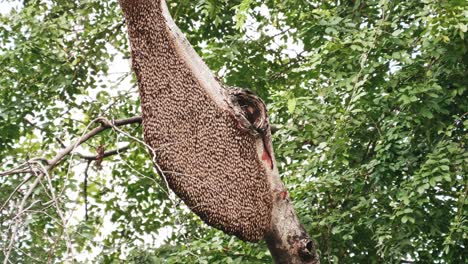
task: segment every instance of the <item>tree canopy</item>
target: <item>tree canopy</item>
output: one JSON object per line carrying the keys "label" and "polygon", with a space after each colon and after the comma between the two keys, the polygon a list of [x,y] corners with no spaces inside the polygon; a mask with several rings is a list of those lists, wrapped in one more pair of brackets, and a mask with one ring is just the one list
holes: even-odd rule
{"label": "tree canopy", "polygon": [[[398,263],[408,261],[423,263],[461,263],[468,258],[467,180],[468,70],[467,40],[468,6],[464,0],[439,1],[339,0],[314,1],[288,0],[275,1],[181,0],[167,3],[176,22],[205,61],[225,84],[252,89],[267,102],[271,122],[276,128],[273,143],[281,174],[303,224],[317,242],[322,263]],[[34,180],[31,174],[0,174],[0,261],[8,254],[11,263],[58,262],[71,258],[79,262],[126,263],[194,263],[270,263],[271,258],[264,244],[246,243],[206,226],[179,201],[156,174],[142,141],[141,125],[136,123],[106,129],[77,148],[43,178],[18,211]],[[138,92],[129,64],[129,48],[123,16],[117,1],[24,0],[2,2],[7,7],[0,16],[0,171],[6,172],[36,157],[50,159],[101,123],[98,116],[113,120],[138,116],[140,111]]]}

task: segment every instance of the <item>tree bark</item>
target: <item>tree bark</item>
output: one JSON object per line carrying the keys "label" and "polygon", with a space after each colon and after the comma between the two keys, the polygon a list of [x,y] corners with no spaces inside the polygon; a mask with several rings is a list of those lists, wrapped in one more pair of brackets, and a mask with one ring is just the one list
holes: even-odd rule
{"label": "tree bark", "polygon": [[266,109],[260,99],[250,93],[223,88],[177,27],[168,11],[165,0],[121,0],[120,4],[125,15],[132,52],[132,65],[137,77],[142,104],[142,115],[145,141],[149,146],[159,172],[167,181],[172,190],[198,215],[208,224],[246,241],[254,242],[264,239],[276,263],[319,263],[314,244],[299,221],[284,185],[280,179],[272,147]]}

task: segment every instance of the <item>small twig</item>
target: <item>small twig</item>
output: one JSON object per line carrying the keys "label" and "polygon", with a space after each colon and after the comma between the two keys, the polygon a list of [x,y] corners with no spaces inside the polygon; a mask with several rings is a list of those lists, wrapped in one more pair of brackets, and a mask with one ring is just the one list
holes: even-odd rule
{"label": "small twig", "polygon": [[92,161],[93,160],[89,160],[87,163],[86,170],[85,168],[84,174],[83,193],[85,208],[85,221],[89,220],[88,219],[88,199],[87,195],[88,179],[88,172],[90,165]]}
{"label": "small twig", "polygon": [[275,134],[279,129],[280,131],[280,125],[272,124],[270,124],[270,131],[272,135]]}
{"label": "small twig", "polygon": [[[79,145],[93,137],[99,133],[107,129],[134,123],[141,123],[143,119],[139,116],[128,118],[129,119],[121,119],[110,122],[104,118],[99,118],[88,125],[88,127],[96,121],[101,123],[100,127],[95,128],[89,132],[84,134],[70,146],[66,147],[52,159],[48,160],[44,158],[33,158],[13,169],[4,172],[0,172],[0,176],[5,176],[14,174],[31,173],[32,175],[28,177],[16,187],[14,193],[19,189],[34,176],[36,176],[35,180],[29,187],[28,191],[24,196],[18,208],[16,216],[11,219],[14,220],[14,225],[12,229],[10,240],[4,251],[4,264],[11,263],[9,259],[17,237],[21,224],[21,217],[25,210],[25,206],[27,201],[31,196],[36,188],[39,184],[44,176],[46,176],[52,197],[52,201],[55,206],[60,217],[63,223],[67,246],[67,259],[73,251],[73,250],[70,238],[66,228],[67,222],[60,208],[58,198],[55,193],[49,173],[52,169],[64,159],[64,157],[70,154],[74,154],[73,152]],[[11,194],[1,209],[3,209],[10,200],[12,195]],[[109,155],[113,154],[111,150],[108,154]],[[119,149],[115,152],[118,153]]]}
{"label": "small twig", "polygon": [[35,189],[41,180],[44,174],[39,174],[35,181],[30,186],[28,191],[24,196],[18,208],[17,218],[16,218],[14,227],[13,227],[11,235],[9,244],[4,255],[5,256],[4,263],[5,264],[9,263],[9,257],[14,246],[15,240],[20,227],[21,221],[21,217],[19,217],[23,212],[24,207],[28,199],[32,194]]}
{"label": "small twig", "polygon": [[[176,201],[172,199],[169,193],[171,189],[167,180],[167,178],[164,172],[159,165],[156,160],[157,156],[156,154],[156,150],[148,144],[142,140],[135,137],[118,128],[117,126],[113,125],[116,122],[109,122],[109,120],[103,119],[102,121],[112,125],[113,130],[118,132],[132,139],[137,142],[138,142],[147,147],[147,148],[150,152],[152,162],[155,167],[158,174],[160,175],[164,182],[166,186],[167,190],[167,196],[173,205],[176,205],[177,203]],[[178,221],[181,217],[177,214],[175,215]],[[187,242],[187,237],[182,233],[182,235]]]}
{"label": "small twig", "polygon": [[73,248],[71,240],[66,228],[67,226],[67,222],[61,209],[60,208],[58,197],[55,194],[54,188],[52,182],[51,177],[45,167],[41,164],[38,165],[43,169],[43,173],[46,177],[47,182],[49,186],[49,188],[57,213],[62,221],[63,225],[63,233],[64,231],[67,247],[67,259],[69,258],[70,254],[73,255]]}
{"label": "small twig", "polygon": [[[34,127],[47,134],[50,133],[47,131],[43,128],[39,126],[27,118],[25,116],[24,119],[26,122],[27,123],[33,127]],[[54,136],[54,137],[60,145],[61,147],[65,148],[66,146],[63,141],[59,138]]]}
{"label": "small twig", "polygon": [[[53,159],[49,160],[40,157],[34,158],[28,161],[28,162],[37,161],[44,161],[47,165],[47,171],[51,171],[65,156],[73,152],[75,148],[101,132],[108,129],[112,127],[116,127],[136,123],[142,123],[142,116],[137,116],[125,119],[119,119],[112,122],[112,123],[106,119],[101,117],[97,119],[101,122],[101,126],[98,127],[85,134],[72,144],[65,148],[54,157]],[[27,162],[26,162],[13,169],[2,172],[0,172],[0,176],[6,176],[14,174],[29,173],[35,173],[29,168],[27,168]],[[97,158],[89,156],[80,154],[75,154],[87,160],[94,160]],[[112,155],[117,154],[118,151],[124,151],[122,150],[115,150],[115,152],[110,150],[108,154],[104,153],[104,157]]]}
{"label": "small twig", "polygon": [[[100,157],[105,158],[114,155],[116,155],[129,149],[130,147],[130,145],[129,145],[113,150],[104,152],[102,156]],[[89,155],[78,153],[76,155],[85,160],[92,161],[94,161],[98,159],[98,155]]]}
{"label": "small twig", "polygon": [[116,120],[111,123],[107,119],[103,118],[98,118],[102,125],[98,127],[85,134],[79,139],[74,143],[64,149],[51,160],[50,159],[49,165],[47,169],[49,171],[53,169],[65,156],[69,154],[78,146],[103,131],[108,129],[112,127],[116,127],[134,123],[141,123],[143,117],[139,116],[129,118]]}
{"label": "small twig", "polygon": [[18,185],[17,186],[10,195],[4,203],[0,208],[0,212],[3,211],[3,210],[11,199],[12,199],[13,195],[26,183],[32,178],[32,175],[29,175]]}

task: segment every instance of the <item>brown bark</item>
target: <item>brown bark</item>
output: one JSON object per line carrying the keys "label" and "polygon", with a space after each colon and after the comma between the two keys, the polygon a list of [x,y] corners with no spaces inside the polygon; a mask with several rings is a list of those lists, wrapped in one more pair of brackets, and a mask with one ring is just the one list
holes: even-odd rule
{"label": "brown bark", "polygon": [[158,169],[171,188],[188,206],[208,224],[247,241],[254,242],[265,239],[276,263],[318,263],[314,245],[298,220],[284,186],[281,182],[271,146],[270,131],[263,102],[253,95],[233,90],[225,90],[190,45],[171,18],[164,0],[121,0],[120,4],[125,14],[132,51],[132,64],[137,77],[142,104],[142,112],[145,142],[149,145]]}

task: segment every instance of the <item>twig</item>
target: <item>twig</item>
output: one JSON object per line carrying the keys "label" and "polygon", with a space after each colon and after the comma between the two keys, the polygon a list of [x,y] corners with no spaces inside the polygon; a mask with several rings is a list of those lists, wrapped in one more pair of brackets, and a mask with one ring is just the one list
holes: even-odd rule
{"label": "twig", "polygon": [[[12,233],[10,238],[10,242],[5,254],[4,264],[7,264],[9,261],[9,257],[14,246],[15,238],[16,240],[16,235],[19,230],[19,229],[21,222],[21,217],[17,217],[15,221],[15,225],[13,228]],[[28,191],[23,198],[18,208],[18,211],[17,216],[20,216],[23,212],[24,207],[28,199],[32,194],[35,189],[41,180],[43,176],[43,174],[39,174],[35,181],[32,183]]]}
{"label": "twig", "polygon": [[[177,205],[176,201],[172,199],[169,193],[171,189],[167,180],[167,178],[164,172],[160,167],[156,160],[157,155],[156,154],[156,150],[152,147],[142,140],[135,137],[118,128],[117,126],[113,125],[116,122],[111,122],[108,120],[103,119],[103,122],[105,122],[110,125],[112,125],[113,130],[114,130],[138,142],[147,147],[148,150],[150,150],[151,159],[155,167],[158,174],[160,175],[164,182],[166,186],[167,190],[167,196],[173,205]],[[180,223],[180,217],[177,213],[175,216]],[[187,237],[182,233],[182,235],[185,241],[187,241]],[[189,253],[191,253],[190,251],[189,249]]]}
{"label": "twig", "polygon": [[[5,257],[3,263],[6,264],[11,262],[9,258],[14,247],[15,241],[21,225],[21,216],[25,210],[24,209],[27,201],[41,181],[44,176],[46,176],[50,191],[52,196],[52,200],[63,223],[65,235],[67,239],[67,258],[73,253],[73,249],[69,235],[65,227],[66,227],[67,222],[59,206],[58,198],[55,194],[49,172],[69,154],[74,154],[73,151],[81,144],[103,131],[107,129],[134,123],[142,123],[141,115],[131,118],[115,120],[116,121],[110,122],[104,118],[99,118],[89,124],[88,127],[96,121],[101,123],[100,126],[83,135],[71,145],[65,148],[52,159],[48,160],[44,158],[33,158],[15,168],[4,172],[0,172],[0,176],[5,176],[14,174],[31,173],[32,175],[28,177],[16,187],[14,192],[10,196],[1,208],[2,210],[11,199],[12,195],[34,176],[36,176],[35,180],[29,187],[28,191],[24,196],[18,208],[16,216],[11,219],[15,221],[12,231],[9,243],[4,252]],[[110,151],[106,156],[110,156],[115,151]],[[97,157],[88,157],[90,162]],[[120,150],[116,150],[115,154],[119,152]],[[48,164],[45,167],[43,163]],[[36,166],[31,166],[32,163]]]}
{"label": "twig", "polygon": [[[72,152],[75,148],[96,135],[114,126],[117,127],[130,124],[142,122],[142,116],[137,116],[125,119],[120,119],[116,120],[111,123],[106,119],[101,117],[95,120],[101,121],[101,126],[98,127],[85,134],[72,144],[65,148],[54,157],[53,159],[49,160],[40,157],[29,160],[29,162],[36,161],[42,161],[48,164],[47,171],[51,171],[65,156],[71,153],[74,154]],[[0,176],[6,176],[14,174],[29,173],[35,173],[31,169],[26,167],[28,163],[26,162],[13,169],[2,172],[0,172]],[[95,160],[97,157],[79,154],[75,154],[87,160]],[[104,153],[104,157],[116,154],[120,151],[126,150],[124,146],[122,150],[109,151],[109,153]]]}
{"label": "twig", "polygon": [[[27,123],[33,127],[34,127],[47,134],[50,132],[47,131],[43,128],[39,126],[27,118],[25,116],[24,119],[26,122]],[[63,141],[59,138],[54,136],[54,137],[60,145],[60,146],[64,148],[66,147]]]}
{"label": "twig", "polygon": [[14,190],[6,200],[2,206],[0,208],[0,212],[3,211],[3,210],[11,199],[12,199],[13,195],[26,183],[32,178],[32,175],[30,175],[26,177]]}
{"label": "twig", "polygon": [[67,260],[69,257],[71,253],[73,256],[73,250],[72,243],[66,228],[67,224],[67,221],[66,221],[63,213],[60,208],[59,204],[58,199],[55,194],[51,178],[48,172],[45,167],[42,166],[42,164],[39,164],[43,170],[44,175],[45,174],[47,182],[49,186],[50,192],[52,196],[53,201],[57,211],[57,213],[61,219],[63,223],[63,231],[65,234],[66,241],[67,247]]}
{"label": "twig", "polygon": [[88,179],[88,172],[90,165],[92,161],[93,160],[89,160],[86,167],[84,174],[85,178],[84,176],[83,191],[83,192],[85,208],[85,221],[89,220],[88,219],[88,199],[87,195]]}
{"label": "twig", "polygon": [[[130,148],[130,145],[128,145],[117,149],[105,152],[103,154],[101,157],[104,158],[114,155],[118,154],[127,150]],[[97,160],[98,156],[99,155],[89,155],[78,153],[76,155],[85,160],[92,161],[93,161]]]}
{"label": "twig", "polygon": [[21,164],[19,167],[6,171],[2,172],[0,172],[0,176],[6,176],[15,174],[30,173],[34,173],[28,168],[21,168]]}
{"label": "twig", "polygon": [[280,130],[281,126],[279,125],[274,124],[270,124],[270,131],[272,135],[276,133],[276,132]]}
{"label": "twig", "polygon": [[143,117],[139,116],[125,119],[118,119],[111,123],[105,118],[98,118],[101,122],[101,126],[98,127],[85,134],[73,144],[64,149],[51,160],[49,161],[49,165],[47,168],[48,171],[52,170],[64,157],[72,152],[74,148],[98,134],[105,130],[106,130],[114,126],[116,127],[134,123],[141,123]]}

